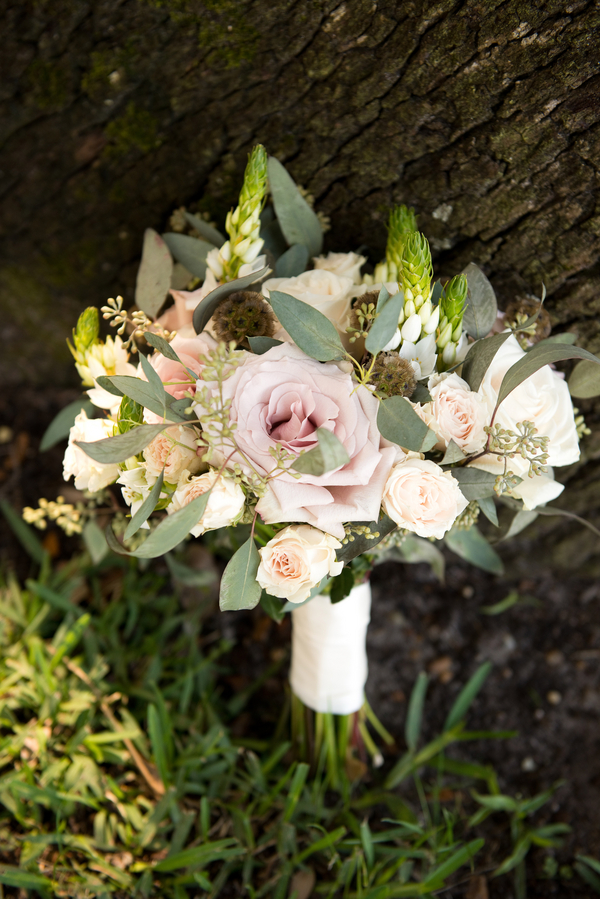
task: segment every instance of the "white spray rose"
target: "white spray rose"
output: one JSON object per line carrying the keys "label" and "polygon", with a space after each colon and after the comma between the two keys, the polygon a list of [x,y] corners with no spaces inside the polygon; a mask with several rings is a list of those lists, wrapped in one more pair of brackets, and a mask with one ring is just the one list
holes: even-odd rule
{"label": "white spray rose", "polygon": [[409,458],[393,467],[387,481],[383,496],[383,506],[386,513],[397,525],[425,538],[432,537],[440,540],[469,503],[463,495],[455,478],[432,461]]}
{"label": "white spray rose", "polygon": [[181,477],[177,488],[167,509],[169,514],[176,512],[193,500],[212,489],[204,512],[200,520],[190,531],[194,537],[198,537],[206,531],[229,526],[238,523],[244,509],[245,499],[244,492],[236,481],[229,477],[219,474],[214,469],[201,475],[193,477],[188,471],[184,471]]}
{"label": "white spray rose", "polygon": [[347,253],[340,253],[330,252],[325,256],[320,256],[313,259],[314,267],[317,270],[324,270],[341,277],[350,278],[355,285],[361,284],[361,279],[360,270],[366,261],[366,257],[353,252]]}
{"label": "white spray rose", "polygon": [[292,525],[282,530],[259,551],[261,559],[257,574],[257,580],[260,586],[273,596],[284,598],[294,603],[300,603],[307,599],[313,589],[326,576],[337,576],[343,568],[343,563],[336,561],[336,551],[342,544],[334,537],[308,525]]}
{"label": "white spray rose", "polygon": [[[546,365],[522,382],[501,404],[494,422],[509,430],[515,430],[516,422],[533,421],[540,435],[549,437],[549,466],[559,466],[571,464],[579,459],[580,451],[571,398],[566,381],[558,372]],[[481,396],[487,401],[490,417],[495,406],[502,379],[510,367],[526,355],[512,334],[499,349],[485,375],[479,391]]]}
{"label": "white spray rose", "polygon": [[[148,484],[146,476],[147,472],[145,466],[139,464],[134,457],[125,463],[126,467],[120,474],[116,482],[121,485],[121,492],[124,500],[131,510],[132,518],[136,513],[150,494],[151,488]],[[159,499],[166,499],[168,494],[162,490]],[[149,525],[147,521],[140,526],[144,529],[149,529]]]}
{"label": "white spray rose", "polygon": [[445,373],[430,377],[428,385],[432,400],[416,410],[437,435],[439,440],[438,449],[445,449],[452,439],[466,454],[473,454],[482,450],[487,438],[484,428],[488,423],[490,417],[487,404],[480,394],[471,390],[468,384],[455,373]]}
{"label": "white spray rose", "polygon": [[114,435],[115,429],[114,422],[108,419],[88,419],[83,409],[77,416],[69,434],[69,442],[65,453],[63,465],[63,476],[66,481],[73,475],[75,482],[75,487],[79,490],[88,490],[92,492],[96,492],[115,482],[119,474],[119,467],[117,463],[103,464],[94,460],[75,444],[75,441],[82,442],[94,442]]}
{"label": "white spray rose", "polygon": [[143,451],[148,482],[152,483],[158,477],[164,466],[164,481],[173,484],[177,483],[185,470],[196,473],[203,464],[197,453],[196,435],[193,429],[180,425],[174,425],[157,435]]}
{"label": "white spray rose", "polygon": [[[290,278],[273,278],[266,280],[262,286],[262,294],[268,298],[271,291],[279,291],[290,295],[306,303],[319,311],[329,319],[342,333],[347,326],[349,316],[353,283],[351,278],[339,276],[328,271],[318,269],[305,272],[298,276]],[[282,334],[276,333],[277,339],[285,339],[286,333],[282,328]]]}

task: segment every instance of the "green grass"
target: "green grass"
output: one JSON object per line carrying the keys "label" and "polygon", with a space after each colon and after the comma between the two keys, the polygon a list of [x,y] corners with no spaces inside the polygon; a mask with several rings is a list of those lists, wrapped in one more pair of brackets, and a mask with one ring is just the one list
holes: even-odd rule
{"label": "green grass", "polygon": [[[480,870],[514,878],[517,898],[525,897],[525,861],[531,846],[557,847],[566,825],[535,826],[531,820],[552,794],[552,789],[531,800],[502,795],[492,767],[446,754],[452,743],[508,736],[464,729],[468,709],[488,673],[487,665],[479,669],[450,708],[444,730],[425,746],[420,738],[426,680],[422,674],[411,696],[405,729],[406,749],[386,776],[352,779],[365,765],[345,768],[338,722],[320,720],[320,749],[310,765],[292,756],[288,710],[272,740],[236,741],[231,732],[252,691],[227,699],[224,684],[231,644],[203,630],[208,606],[200,586],[194,608],[184,608],[170,579],[111,555],[95,566],[86,554],[54,569],[34,545],[41,571],[21,587],[9,573],[0,590],[0,858],[0,883],[7,895],[97,897],[139,897],[237,896],[286,898],[312,886],[315,896],[375,899],[432,895]],[[504,820],[512,849],[492,865],[484,845],[488,817]],[[181,579],[204,583],[210,578],[174,563],[169,569]],[[582,855],[575,867],[589,883],[598,878],[593,861]],[[327,757],[338,756],[334,783]]]}

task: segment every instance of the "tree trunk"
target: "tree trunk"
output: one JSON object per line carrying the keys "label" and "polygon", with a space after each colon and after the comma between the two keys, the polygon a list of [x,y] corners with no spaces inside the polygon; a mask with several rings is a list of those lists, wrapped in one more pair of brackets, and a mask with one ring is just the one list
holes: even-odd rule
{"label": "tree trunk", "polygon": [[[144,227],[165,228],[172,209],[183,204],[209,212],[220,224],[236,196],[249,148],[258,140],[283,161],[333,223],[326,245],[339,250],[365,248],[374,263],[383,255],[388,207],[399,202],[413,205],[432,244],[436,274],[452,275],[473,259],[488,273],[502,304],[518,293],[540,293],[542,280],[548,291],[547,307],[555,325],[577,333],[579,344],[600,353],[598,168],[600,157],[599,7],[591,1],[446,0],[396,3],[383,0],[118,0],[5,0],[1,91],[2,123],[0,166],[4,179],[0,232],[4,239],[0,277],[2,301],[0,376],[3,383],[67,383],[71,370],[64,342],[79,309],[119,293],[131,302]],[[582,443],[584,462],[567,472],[570,488],[562,504],[581,512],[600,503],[600,441],[599,429]],[[597,547],[597,537],[578,531],[561,550],[566,560],[581,562]],[[589,426],[598,425],[597,406],[581,401]]]}

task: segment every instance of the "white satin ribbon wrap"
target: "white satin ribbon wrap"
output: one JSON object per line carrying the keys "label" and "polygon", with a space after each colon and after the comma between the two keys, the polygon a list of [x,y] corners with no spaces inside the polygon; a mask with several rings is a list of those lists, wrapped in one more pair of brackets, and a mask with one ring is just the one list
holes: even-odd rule
{"label": "white satin ribbon wrap", "polygon": [[293,691],[305,705],[317,712],[329,712],[342,715],[356,712],[363,704],[368,669],[366,649],[366,634],[370,618],[371,588],[368,582],[354,587],[348,597],[336,604],[331,604],[329,597],[320,595],[291,612],[293,625],[290,682]]}

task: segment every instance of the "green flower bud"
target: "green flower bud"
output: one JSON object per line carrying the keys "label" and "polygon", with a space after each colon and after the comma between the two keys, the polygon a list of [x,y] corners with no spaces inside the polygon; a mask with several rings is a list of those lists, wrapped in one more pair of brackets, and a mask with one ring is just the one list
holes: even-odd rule
{"label": "green flower bud", "polygon": [[468,288],[466,275],[462,274],[454,277],[446,286],[440,303],[442,315],[445,315],[453,325],[453,330],[462,324],[462,320],[466,301]]}
{"label": "green flower bud", "polygon": [[417,223],[414,209],[403,205],[393,207],[388,222],[388,239],[386,249],[386,258],[388,267],[395,270],[396,278],[400,275],[402,267],[403,252],[407,236],[417,231]]}
{"label": "green flower bud", "polygon": [[417,312],[421,305],[431,297],[431,283],[433,272],[430,247],[428,241],[422,233],[416,231],[406,235],[403,248],[401,269],[400,273],[401,285],[407,296],[409,291],[414,299]]}
{"label": "green flower bud", "polygon": [[226,229],[230,239],[221,249],[219,260],[222,267],[222,280],[232,280],[236,278],[242,264],[250,259],[254,260],[259,254],[264,242],[259,238],[260,224],[260,215],[267,187],[267,155],[263,146],[259,144],[252,149],[246,168],[238,205],[235,210],[229,212],[226,219]]}
{"label": "green flower bud", "polygon": [[86,350],[98,340],[99,332],[99,315],[97,307],[88,307],[79,316],[76,327],[73,331],[73,341],[77,354],[81,356],[85,355]]}
{"label": "green flower bud", "polygon": [[440,329],[440,333],[438,338],[436,342],[439,349],[444,349],[447,344],[448,344],[452,337],[452,330],[453,332],[452,324],[448,322],[445,327]]}

